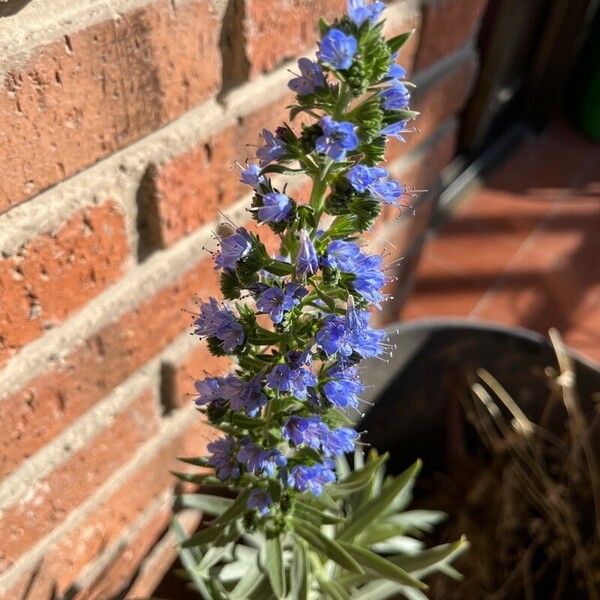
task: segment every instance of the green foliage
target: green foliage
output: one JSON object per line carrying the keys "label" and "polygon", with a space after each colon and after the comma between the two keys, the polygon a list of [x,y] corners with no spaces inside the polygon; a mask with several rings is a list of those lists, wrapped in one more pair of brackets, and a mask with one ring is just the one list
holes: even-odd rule
{"label": "green foliage", "polygon": [[[397,477],[385,477],[385,463],[388,457],[371,451],[366,459],[357,450],[354,470],[342,458],[338,465],[339,482],[329,485],[322,497],[306,494],[294,496],[284,512],[271,516],[259,532],[253,523],[241,520],[249,490],[242,491],[235,500],[200,493],[180,495],[177,501],[178,508],[195,508],[217,516],[207,527],[188,538],[179,525],[173,525],[179,540],[180,556],[196,589],[204,599],[316,599],[321,598],[361,600],[388,598],[399,595],[409,599],[422,599],[427,586],[423,579],[435,572],[455,574],[449,564],[468,548],[464,539],[425,550],[418,537],[443,517],[441,513],[430,511],[406,511],[413,485],[420,468],[419,461]],[[380,550],[386,543],[390,552],[384,554]],[[280,526],[282,520],[288,525],[284,531]]]}

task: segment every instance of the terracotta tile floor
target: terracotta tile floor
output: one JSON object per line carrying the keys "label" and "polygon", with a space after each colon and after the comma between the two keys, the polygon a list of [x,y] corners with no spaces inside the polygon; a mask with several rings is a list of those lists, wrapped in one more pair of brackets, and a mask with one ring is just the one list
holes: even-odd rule
{"label": "terracotta tile floor", "polygon": [[545,334],[550,327],[556,327],[570,346],[600,363],[600,145],[587,141],[563,123],[556,123],[539,137],[526,141],[487,179],[483,186],[464,200],[442,227],[427,243],[417,271],[416,287],[399,315],[404,320],[443,316],[466,317],[509,325],[519,325]]}

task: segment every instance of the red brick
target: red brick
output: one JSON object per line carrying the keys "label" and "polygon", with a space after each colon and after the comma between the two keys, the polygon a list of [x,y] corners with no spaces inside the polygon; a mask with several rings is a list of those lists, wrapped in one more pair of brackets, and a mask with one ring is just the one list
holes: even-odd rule
{"label": "red brick", "polygon": [[[79,593],[73,600],[103,600],[110,598],[122,597],[123,592],[127,589],[140,565],[169,524],[171,513],[168,507],[161,506],[132,540],[125,544],[123,549],[108,566],[95,580],[93,584]],[[177,555],[176,542],[174,541],[169,549],[168,566],[173,563]],[[135,596],[128,593],[126,598],[143,597],[139,593]],[[146,596],[151,596],[151,589]]]}
{"label": "red brick", "polygon": [[390,140],[387,151],[387,160],[392,161],[404,155],[409,151],[417,146],[437,129],[444,122],[461,111],[469,98],[477,69],[477,62],[473,56],[468,56],[422,90],[418,87],[414,94],[413,108],[421,113],[410,125],[416,128],[417,132],[405,134],[406,144],[394,139]]}
{"label": "red brick", "polygon": [[455,155],[457,144],[457,139],[458,133],[456,123],[449,127],[444,127],[435,137],[429,138],[428,143],[433,142],[432,147],[427,148],[425,152],[419,156],[417,160],[409,166],[407,170],[401,176],[402,181],[408,186],[417,189],[428,189],[432,187],[438,179],[441,172],[450,162]]}
{"label": "red brick", "polygon": [[70,512],[84,500],[116,470],[131,457],[139,446],[157,432],[159,418],[155,396],[152,392],[146,391],[116,416],[112,424],[93,438],[89,443],[32,488],[29,494],[2,512],[0,516],[0,528],[5,534],[0,556],[0,570],[7,569],[23,553],[62,522]]}
{"label": "red brick", "polygon": [[0,362],[0,366],[24,345],[42,335],[45,330],[63,321],[73,312],[110,285],[120,276],[128,250],[124,218],[113,202],[107,201],[100,205],[86,209],[74,215],[55,232],[43,234],[20,247],[15,253],[0,259]]}
{"label": "red brick", "polygon": [[447,56],[465,45],[473,38],[487,4],[487,0],[439,0],[426,3],[423,9],[423,18],[420,44],[416,58],[415,69],[422,69]]}
{"label": "red brick", "polygon": [[[168,531],[159,542],[148,554],[139,568],[135,578],[128,589],[125,597],[132,600],[157,596],[159,585],[165,586],[163,579],[177,558],[176,539],[172,532]],[[187,512],[178,514],[178,521],[187,532],[195,531],[202,517],[202,513],[194,512]]]}
{"label": "red brick", "polygon": [[150,171],[145,187],[147,206],[145,212],[149,218],[158,220],[158,230],[152,222],[145,225],[151,237],[148,241],[149,246],[168,247],[197,228],[214,220],[220,210],[227,208],[243,195],[249,193],[249,188],[241,184],[234,164],[236,160],[240,162],[254,157],[255,146],[262,145],[259,133],[263,128],[272,129],[287,120],[288,112],[285,108],[293,99],[292,94],[285,94],[274,102],[259,109],[223,130],[208,137],[189,151]]}
{"label": "red brick", "polygon": [[44,445],[95,403],[172,341],[190,326],[190,316],[182,311],[182,307],[189,306],[194,292],[206,296],[217,293],[217,274],[211,261],[203,260],[185,274],[175,283],[167,287],[88,339],[52,369],[30,380],[22,390],[7,398],[0,405],[0,478],[12,472],[21,462]]}
{"label": "red brick", "polygon": [[2,178],[0,186],[0,213],[154,130],[214,94],[220,87],[219,23],[211,2],[195,1],[173,3],[169,0],[158,0],[115,19],[109,19],[37,48],[25,62],[16,58],[9,62],[0,93],[0,163],[11,166],[11,176]]}
{"label": "red brick", "polygon": [[246,58],[249,62],[250,77],[273,69],[288,59],[294,58],[310,48],[316,43],[318,36],[318,20],[321,15],[330,21],[346,13],[346,0],[280,0],[274,5],[272,0],[244,0],[243,34],[245,41]]}
{"label": "red brick", "polygon": [[[192,416],[188,427],[177,437],[158,448],[139,469],[127,478],[119,488],[97,506],[82,523],[69,531],[48,550],[26,596],[28,600],[48,600],[53,589],[60,595],[73,585],[82,569],[98,558],[106,548],[120,539],[137,519],[148,511],[148,506],[175,484],[175,478],[169,473],[170,469],[184,470],[185,466],[178,462],[175,457],[185,455],[202,455],[208,442],[215,435],[200,418]],[[31,574],[27,574],[0,599],[5,600],[24,597],[24,591],[30,582]],[[151,525],[146,533],[151,540],[148,544],[155,540],[157,527]]]}

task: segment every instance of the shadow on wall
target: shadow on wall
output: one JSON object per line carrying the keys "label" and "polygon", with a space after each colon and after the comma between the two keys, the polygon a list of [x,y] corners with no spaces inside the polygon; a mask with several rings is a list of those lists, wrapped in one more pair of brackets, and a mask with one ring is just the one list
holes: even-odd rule
{"label": "shadow on wall", "polygon": [[32,0],[0,0],[0,17],[9,16],[16,14],[20,10]]}

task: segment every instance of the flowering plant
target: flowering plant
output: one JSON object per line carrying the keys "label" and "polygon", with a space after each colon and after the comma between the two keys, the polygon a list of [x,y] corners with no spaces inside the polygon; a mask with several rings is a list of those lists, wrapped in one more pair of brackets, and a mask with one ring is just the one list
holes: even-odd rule
{"label": "flowering plant", "polygon": [[[257,152],[258,163],[242,167],[241,180],[253,188],[252,217],[270,228],[280,239],[280,255],[272,258],[258,235],[242,227],[221,228],[215,265],[221,272],[221,291],[228,304],[212,298],[201,304],[193,326],[214,355],[229,355],[237,368],[226,376],[206,378],[196,383],[196,405],[224,435],[208,444],[209,457],[182,459],[194,465],[212,467],[210,474],[177,474],[185,480],[232,491],[234,499],[201,493],[180,495],[178,505],[218,516],[188,540],[177,523],[174,528],[181,537],[181,557],[199,591],[207,598],[383,598],[400,591],[410,598],[421,598],[422,576],[443,566],[465,546],[462,542],[425,551],[408,534],[428,527],[438,515],[403,513],[418,464],[397,478],[383,479],[385,457],[372,451],[365,462],[350,413],[358,410],[363,389],[357,364],[363,359],[380,356],[386,351],[385,333],[369,326],[369,308],[385,301],[382,256],[366,254],[357,236],[371,227],[383,204],[399,205],[407,190],[382,167],[387,138],[401,138],[415,114],[409,109],[410,85],[395,58],[410,33],[384,41],[380,19],[384,3],[348,0],[348,14],[331,25],[322,20],[317,60],[299,59],[299,72],[288,84],[297,95],[289,119],[303,113],[313,121],[296,132],[288,124],[262,134],[264,144]],[[307,175],[312,184],[309,203],[301,204],[275,185],[272,175]],[[355,451],[353,471],[344,456]]]}

